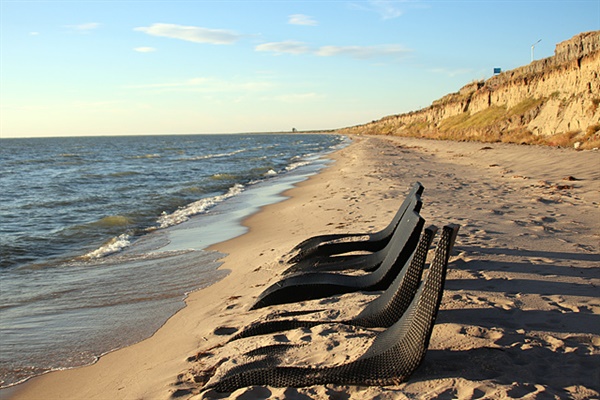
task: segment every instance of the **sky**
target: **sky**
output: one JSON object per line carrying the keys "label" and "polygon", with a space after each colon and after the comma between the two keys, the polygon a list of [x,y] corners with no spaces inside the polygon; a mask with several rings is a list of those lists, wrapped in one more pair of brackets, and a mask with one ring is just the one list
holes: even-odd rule
{"label": "sky", "polygon": [[553,55],[556,44],[582,32],[600,30],[600,0],[518,1],[429,1],[339,0],[321,1],[265,0],[213,1],[191,0],[16,1],[0,0],[0,137],[88,136],[97,135],[233,133],[333,129],[366,123],[386,116],[417,110],[471,82],[492,77],[494,67],[505,71],[530,63],[533,52],[535,60]]}

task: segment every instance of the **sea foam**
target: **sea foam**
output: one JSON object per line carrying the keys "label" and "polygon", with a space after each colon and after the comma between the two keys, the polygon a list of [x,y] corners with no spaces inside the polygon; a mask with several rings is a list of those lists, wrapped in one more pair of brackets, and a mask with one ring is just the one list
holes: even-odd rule
{"label": "sea foam", "polygon": [[104,257],[108,255],[113,254],[122,250],[130,245],[130,236],[127,234],[122,234],[117,237],[111,239],[104,244],[99,248],[93,251],[88,253],[81,258],[85,259],[96,259]]}
{"label": "sea foam", "polygon": [[236,184],[224,194],[201,199],[177,210],[170,214],[164,212],[159,218],[157,222],[158,224],[158,228],[162,229],[179,224],[188,220],[192,216],[204,212],[211,207],[221,202],[242,192],[244,188],[244,186],[240,184]]}

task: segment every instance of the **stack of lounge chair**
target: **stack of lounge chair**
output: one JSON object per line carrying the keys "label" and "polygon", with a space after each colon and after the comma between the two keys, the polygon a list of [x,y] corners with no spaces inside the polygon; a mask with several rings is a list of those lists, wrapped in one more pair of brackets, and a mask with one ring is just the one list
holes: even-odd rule
{"label": "stack of lounge chair", "polygon": [[[444,226],[436,246],[433,258],[425,270],[428,251],[437,232],[435,225],[424,228],[425,221],[419,214],[422,203],[420,197],[424,187],[416,182],[390,224],[380,232],[315,236],[297,245],[290,253],[289,262],[293,264],[284,273],[284,277],[261,293],[251,309],[324,298],[351,292],[373,292],[381,293],[353,318],[337,321],[302,318],[319,310],[309,310],[295,314],[304,317],[291,319],[283,313],[277,318],[253,323],[233,336],[230,341],[294,329],[334,323],[369,328],[377,328],[378,332],[370,348],[355,361],[332,367],[296,367],[283,365],[277,353],[287,346],[282,346],[278,349],[269,346],[252,350],[247,356],[263,355],[255,361],[236,366],[223,374],[217,381],[209,382],[205,389],[211,388],[219,392],[230,392],[244,386],[265,385],[277,387],[298,387],[322,384],[383,385],[397,384],[406,380],[420,364],[425,355],[442,296],[449,256],[460,226],[452,224]],[[310,346],[305,346],[304,351],[310,352]]]}

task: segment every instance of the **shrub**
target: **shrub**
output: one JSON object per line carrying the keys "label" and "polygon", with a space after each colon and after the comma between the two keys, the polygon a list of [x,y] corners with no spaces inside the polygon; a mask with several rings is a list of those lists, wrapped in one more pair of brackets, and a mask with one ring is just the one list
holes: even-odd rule
{"label": "shrub", "polygon": [[575,140],[576,136],[582,132],[580,131],[569,131],[558,134],[554,135],[545,139],[546,143],[551,146],[562,147],[573,147],[573,144],[578,140]]}

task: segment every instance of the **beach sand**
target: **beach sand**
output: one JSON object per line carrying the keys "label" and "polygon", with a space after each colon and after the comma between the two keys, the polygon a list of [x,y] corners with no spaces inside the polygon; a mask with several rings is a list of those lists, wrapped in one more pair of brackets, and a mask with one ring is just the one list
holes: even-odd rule
{"label": "beach sand", "polygon": [[[542,147],[436,141],[422,139],[354,136],[352,145],[333,154],[334,164],[286,193],[289,199],[266,207],[244,221],[250,232],[210,248],[226,254],[222,268],[232,271],[226,278],[189,296],[186,308],[177,313],[152,338],[104,356],[92,366],[45,374],[2,394],[2,398],[29,399],[109,399],[228,398],[232,399],[275,398],[399,399],[406,398],[600,398],[600,152]],[[312,328],[245,339],[224,345],[232,332],[279,310],[324,309],[323,318],[354,316],[374,295],[360,292],[318,301],[247,311],[258,295],[278,279],[287,265],[280,261],[293,246],[314,234],[375,231],[385,227],[416,180],[424,184],[422,215],[428,224],[456,223],[462,226],[450,261],[444,296],[425,360],[405,384],[387,387],[367,387],[330,385],[301,388],[252,387],[240,389],[226,396],[202,390],[204,382],[240,361],[242,351],[273,343],[305,343],[301,350],[291,350],[284,360],[291,365],[333,365],[358,358],[372,342],[374,331],[328,324]]]}

